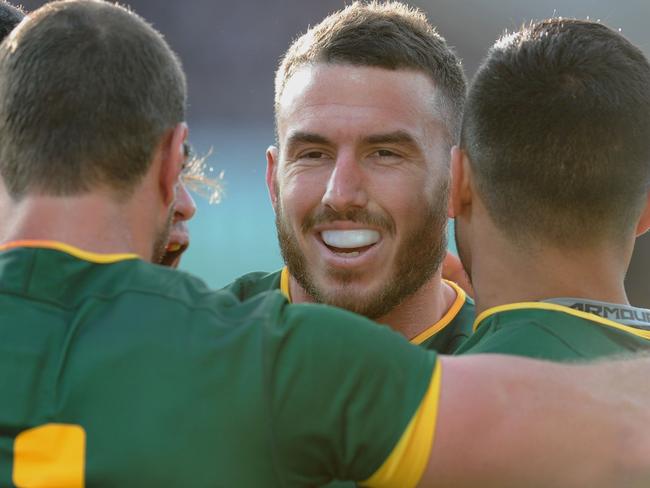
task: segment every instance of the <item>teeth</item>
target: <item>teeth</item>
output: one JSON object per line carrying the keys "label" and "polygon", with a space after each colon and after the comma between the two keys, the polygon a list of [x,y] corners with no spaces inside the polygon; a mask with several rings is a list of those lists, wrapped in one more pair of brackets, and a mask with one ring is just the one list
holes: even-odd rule
{"label": "teeth", "polygon": [[169,244],[167,247],[167,251],[171,252],[175,252],[179,250],[180,250],[181,246],[180,244],[174,243],[173,244]]}
{"label": "teeth", "polygon": [[[368,229],[352,229],[350,230],[329,230],[321,232],[321,236],[323,240],[327,245],[343,249],[363,247],[371,245],[377,242],[381,235],[376,231]],[[349,256],[353,253],[344,253]]]}

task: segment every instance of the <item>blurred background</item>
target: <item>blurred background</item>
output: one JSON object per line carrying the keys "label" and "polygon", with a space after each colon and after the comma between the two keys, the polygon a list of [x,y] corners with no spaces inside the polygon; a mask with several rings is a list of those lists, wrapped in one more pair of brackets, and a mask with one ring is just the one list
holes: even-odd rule
{"label": "blurred background", "polygon": [[[184,256],[181,267],[200,276],[213,287],[222,286],[241,274],[255,270],[273,271],[282,265],[275,234],[274,219],[264,183],[266,146],[274,143],[273,116],[273,79],[278,60],[293,39],[328,14],[343,7],[347,3],[342,0],[168,0],[120,0],[149,21],[163,34],[182,60],[188,77],[190,140],[198,155],[210,153],[209,162],[215,173],[224,173],[225,193],[220,205],[210,205],[199,197],[197,217],[189,224],[192,236],[191,246]],[[561,2],[544,0],[421,0],[404,2],[422,9],[463,60],[467,75],[470,79],[487,49],[506,29],[513,30],[525,22],[556,16],[599,19],[610,27],[618,29],[650,57],[650,0],[565,0]],[[626,283],[631,302],[639,306],[650,307],[650,235],[640,238]],[[47,2],[39,1],[22,1],[25,10],[32,10]]]}

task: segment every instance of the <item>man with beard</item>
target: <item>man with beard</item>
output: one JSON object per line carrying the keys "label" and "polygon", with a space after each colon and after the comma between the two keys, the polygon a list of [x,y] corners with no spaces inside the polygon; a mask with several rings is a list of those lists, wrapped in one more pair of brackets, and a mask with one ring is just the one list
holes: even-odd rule
{"label": "man with beard", "polygon": [[596,22],[556,18],[531,25],[496,42],[479,70],[469,95],[459,150],[454,148],[451,215],[455,216],[459,253],[475,285],[477,306],[476,333],[458,352],[500,352],[567,361],[650,349],[650,311],[629,306],[623,282],[637,236],[650,228],[650,64],[641,51],[618,33]]}
{"label": "man with beard", "polygon": [[[400,335],[351,313],[326,306],[289,304],[275,291],[242,303],[227,292],[214,292],[186,274],[147,262],[164,254],[177,198],[185,191],[180,178],[184,162],[186,84],[179,62],[159,34],[133,13],[105,1],[73,0],[52,2],[31,14],[0,46],[0,233],[0,384],[0,485],[20,487],[147,486],[316,486],[335,477],[364,482],[369,486],[502,486],[608,486],[625,475],[619,486],[646,486],[650,478],[650,429],[632,431],[631,426],[650,424],[647,360],[587,367],[568,367],[503,357],[444,358],[408,344]],[[632,384],[603,389],[601,383],[617,379],[632,366]],[[518,405],[519,412],[506,411],[505,406]],[[520,467],[535,458],[534,469]],[[625,419],[614,415],[624,405]]]}
{"label": "man with beard", "polygon": [[446,213],[449,179],[449,151],[457,139],[465,95],[465,81],[460,62],[422,13],[399,3],[355,3],[330,16],[295,41],[286,53],[276,74],[275,111],[279,146],[267,150],[267,184],[275,213],[279,241],[286,268],[273,274],[252,273],[237,280],[228,287],[242,299],[270,289],[280,289],[293,303],[318,302],[345,308],[390,326],[412,342],[440,352],[453,352],[470,333],[474,304],[455,283],[441,280],[441,264],[446,252]]}

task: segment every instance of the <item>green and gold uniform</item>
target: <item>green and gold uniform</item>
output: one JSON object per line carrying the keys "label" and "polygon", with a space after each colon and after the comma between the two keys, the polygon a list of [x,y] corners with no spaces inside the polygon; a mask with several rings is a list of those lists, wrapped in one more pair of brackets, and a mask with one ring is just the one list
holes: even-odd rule
{"label": "green and gold uniform", "polygon": [[[441,319],[434,323],[409,341],[424,348],[446,354],[451,354],[456,350],[468,339],[472,332],[472,324],[474,320],[474,303],[458,285],[452,282],[445,280],[456,292],[456,298],[450,308]],[[241,299],[245,300],[270,290],[279,290],[291,301],[289,281],[290,274],[286,265],[282,270],[271,273],[255,272],[244,275],[225,287],[229,291]],[[326,488],[354,488],[354,483],[343,481],[334,481],[326,485]]]}
{"label": "green and gold uniform", "polygon": [[[452,354],[472,335],[472,326],[475,316],[474,303],[458,285],[452,282],[445,280],[447,284],[453,288],[456,293],[456,298],[451,306],[444,316],[415,337],[409,341],[426,349],[433,350],[443,354]],[[280,271],[269,273],[257,272],[246,274],[224,288],[228,290],[244,300],[261,293],[271,290],[280,290],[291,302],[291,296],[289,286],[289,273],[286,266]]]}
{"label": "green and gold uniform", "polygon": [[650,311],[629,306],[579,299],[559,298],[545,301],[509,304],[488,309],[478,316],[474,325],[475,333],[459,350],[456,354],[479,353],[504,353],[560,361],[582,360],[650,349]]}
{"label": "green and gold uniform", "polygon": [[181,272],[143,262],[134,255],[104,255],[89,253],[57,242],[23,241],[0,246],[0,486],[45,487],[117,486],[122,487],[271,487],[316,486],[334,478],[365,480],[369,486],[415,486],[426,465],[434,433],[441,374],[435,354],[412,346],[391,331],[345,311],[318,305],[289,305],[280,292],[268,292],[243,302],[227,291],[211,292],[201,281]]}

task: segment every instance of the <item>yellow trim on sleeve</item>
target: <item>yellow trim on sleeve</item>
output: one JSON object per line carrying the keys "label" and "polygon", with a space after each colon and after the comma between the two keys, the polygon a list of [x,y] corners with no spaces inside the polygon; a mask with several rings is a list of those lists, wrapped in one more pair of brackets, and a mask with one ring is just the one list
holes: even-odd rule
{"label": "yellow trim on sleeve", "polygon": [[282,269],[281,273],[280,286],[281,292],[285,295],[289,302],[291,302],[291,296],[289,282],[289,273],[288,269],[285,265]]}
{"label": "yellow trim on sleeve", "polygon": [[419,334],[409,340],[410,342],[417,345],[421,344],[428,339],[442,330],[451,323],[466,302],[466,294],[464,290],[455,283],[447,280],[442,280],[448,285],[453,288],[456,293],[456,298],[445,314],[441,319]]}
{"label": "yellow trim on sleeve", "polygon": [[437,360],[429,386],[419,406],[392,452],[374,474],[359,485],[374,488],[413,488],[418,484],[428,463],[434,438],[440,394],[441,382],[441,362]]}
{"label": "yellow trim on sleeve", "polygon": [[493,307],[484,311],[477,316],[473,325],[473,330],[476,331],[482,321],[489,316],[498,313],[506,311],[524,309],[537,309],[550,310],[564,313],[597,323],[601,325],[617,329],[645,339],[650,339],[650,331],[646,331],[627,326],[591,313],[578,310],[558,304],[543,302],[521,302]]}
{"label": "yellow trim on sleeve", "polygon": [[0,251],[5,251],[11,249],[23,247],[30,248],[44,248],[57,250],[71,255],[82,260],[99,264],[108,264],[131,259],[140,259],[137,254],[130,253],[108,254],[101,254],[82,250],[74,246],[55,241],[41,240],[19,240],[0,245]]}

